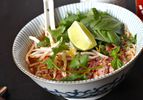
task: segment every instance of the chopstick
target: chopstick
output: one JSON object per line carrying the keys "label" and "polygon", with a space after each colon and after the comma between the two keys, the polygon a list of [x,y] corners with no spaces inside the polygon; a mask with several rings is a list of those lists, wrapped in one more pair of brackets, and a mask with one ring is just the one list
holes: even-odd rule
{"label": "chopstick", "polygon": [[0,88],[0,96],[1,96],[6,92],[7,88],[5,85],[4,87]]}
{"label": "chopstick", "polygon": [[49,32],[48,31],[48,14],[47,9],[49,9],[49,18],[50,26],[51,30],[55,30],[55,24],[54,11],[54,1],[52,0],[43,0],[44,7],[44,11],[45,25],[45,35],[49,37],[51,46],[54,44],[54,41],[51,33]]}
{"label": "chopstick", "polygon": [[49,14],[49,16],[50,26],[52,30],[55,30],[55,21],[54,8],[54,0],[48,0]]}
{"label": "chopstick", "polygon": [[48,29],[48,11],[47,13],[48,7],[48,0],[43,0],[44,9],[44,13],[45,25],[45,31],[49,30]]}

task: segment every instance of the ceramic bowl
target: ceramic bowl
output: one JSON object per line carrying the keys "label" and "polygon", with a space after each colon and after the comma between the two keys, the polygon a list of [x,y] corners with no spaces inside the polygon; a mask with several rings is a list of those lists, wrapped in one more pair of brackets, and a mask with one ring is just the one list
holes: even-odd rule
{"label": "ceramic bowl", "polygon": [[110,3],[121,6],[126,8],[127,6],[127,0],[80,0],[80,2],[91,2],[89,1],[94,2],[99,2]]}
{"label": "ceramic bowl", "polygon": [[61,19],[65,17],[66,13],[69,12],[75,13],[78,11],[85,11],[95,7],[97,9],[101,11],[105,11],[117,18],[128,26],[129,31],[134,35],[137,34],[137,45],[136,54],[134,58],[125,65],[122,67],[111,73],[99,77],[95,79],[91,79],[79,81],[67,81],[69,82],[55,81],[47,80],[36,76],[30,73],[28,69],[28,66],[25,61],[25,56],[28,50],[32,43],[29,39],[28,37],[32,35],[33,36],[40,36],[44,31],[44,18],[43,14],[42,14],[35,18],[22,28],[21,30],[16,37],[13,46],[13,57],[16,64],[19,69],[33,80],[39,85],[46,90],[51,93],[56,95],[61,96],[70,100],[94,100],[103,96],[108,93],[122,81],[126,75],[128,71],[133,65],[133,64],[140,53],[143,46],[143,24],[141,20],[134,14],[128,10],[124,8],[115,5],[103,3],[87,2],[85,3],[79,3],[67,5],[55,9],[56,20],[57,22]]}

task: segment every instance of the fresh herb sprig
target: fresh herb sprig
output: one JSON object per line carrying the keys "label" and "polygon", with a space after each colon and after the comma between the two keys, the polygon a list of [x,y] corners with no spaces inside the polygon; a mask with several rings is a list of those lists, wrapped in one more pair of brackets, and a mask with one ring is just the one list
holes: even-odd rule
{"label": "fresh herb sprig", "polygon": [[36,45],[39,47],[48,47],[50,45],[50,41],[48,37],[43,37],[45,38]]}
{"label": "fresh herb sprig", "polygon": [[52,69],[56,68],[58,70],[62,70],[56,65],[55,64],[51,58],[49,58],[43,63],[47,65],[47,69]]}
{"label": "fresh herb sprig", "polygon": [[108,14],[109,13],[101,12],[99,11],[94,8],[92,8],[90,12],[90,13],[87,14],[87,17],[82,19],[81,22],[85,25],[86,25],[88,29],[92,32],[95,37],[95,39],[109,43],[113,43],[117,45],[121,44],[120,43],[120,39],[119,35],[123,34],[124,28],[124,24],[114,17]]}
{"label": "fresh herb sprig", "polygon": [[83,55],[77,54],[72,60],[69,66],[71,68],[77,68],[75,69],[82,67],[86,67],[88,62],[88,55]]}
{"label": "fresh herb sprig", "polygon": [[118,54],[120,50],[120,47],[115,47],[117,48],[113,49],[110,55],[111,57],[112,55],[113,59],[111,62],[112,67],[115,69],[121,68],[120,67],[124,64],[123,63],[119,58]]}

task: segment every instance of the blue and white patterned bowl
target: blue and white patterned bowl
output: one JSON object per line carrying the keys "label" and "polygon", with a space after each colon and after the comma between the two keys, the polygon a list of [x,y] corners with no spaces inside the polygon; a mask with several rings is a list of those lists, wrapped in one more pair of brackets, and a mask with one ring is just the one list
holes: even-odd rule
{"label": "blue and white patterned bowl", "polygon": [[80,81],[72,81],[68,82],[54,81],[44,79],[36,76],[30,73],[28,69],[28,66],[25,61],[25,56],[27,52],[29,47],[30,47],[32,42],[30,41],[28,37],[32,35],[35,36],[39,36],[44,32],[43,27],[44,29],[44,21],[43,14],[35,18],[26,25],[22,29],[17,35],[13,45],[13,49],[12,51],[14,60],[20,70],[28,76],[38,84],[49,92],[56,95],[62,96],[65,98],[72,100],[94,100],[103,96],[109,92],[122,81],[133,64],[140,53],[142,49],[143,45],[143,24],[141,20],[134,14],[128,10],[124,8],[115,5],[103,3],[87,2],[85,3],[80,3],[72,4],[60,7],[55,10],[56,16],[56,20],[58,21],[62,18],[64,18],[67,12],[71,12],[75,13],[78,11],[85,11],[89,9],[94,7],[98,9],[98,10],[105,11],[116,17],[128,26],[129,30],[133,35],[137,34],[137,43],[136,56],[129,62],[121,68],[113,72],[103,76],[101,76],[95,79],[92,79]]}

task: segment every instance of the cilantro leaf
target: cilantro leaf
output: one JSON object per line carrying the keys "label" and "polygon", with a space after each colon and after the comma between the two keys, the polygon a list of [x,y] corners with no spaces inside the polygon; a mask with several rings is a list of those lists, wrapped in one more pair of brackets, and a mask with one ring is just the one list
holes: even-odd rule
{"label": "cilantro leaf", "polygon": [[53,53],[54,53],[52,57],[54,59],[57,53],[64,51],[62,50],[67,50],[69,48],[65,43],[63,40],[63,39],[62,37],[59,41],[59,45],[56,47],[52,48]]}
{"label": "cilantro leaf", "polygon": [[79,68],[80,67],[79,64],[80,66],[79,58],[79,54],[75,56],[70,63],[69,67],[72,68]]}
{"label": "cilantro leaf", "polygon": [[118,58],[114,58],[111,62],[112,67],[115,69],[116,69],[120,68],[123,64],[123,62]]}
{"label": "cilantro leaf", "polygon": [[84,66],[83,67],[87,66],[88,62],[88,55],[84,55],[80,56],[80,60],[79,58],[80,62],[80,66]]}
{"label": "cilantro leaf", "polygon": [[129,39],[131,43],[135,44],[137,40],[137,35],[133,36],[135,37],[131,36],[130,37]]}
{"label": "cilantro leaf", "polygon": [[117,47],[116,48],[112,50],[111,55],[112,57],[117,58],[118,55],[117,55],[120,50],[120,47],[119,46]]}
{"label": "cilantro leaf", "polygon": [[117,47],[113,50],[112,50],[111,54],[109,55],[113,57],[113,60],[111,62],[112,67],[115,69],[116,69],[120,68],[123,64],[123,62],[119,59],[118,54],[120,50],[120,47]]}
{"label": "cilantro leaf", "polygon": [[69,66],[71,68],[77,68],[75,69],[82,67],[86,67],[88,62],[88,55],[81,55],[79,54],[75,56],[72,60]]}
{"label": "cilantro leaf", "polygon": [[60,23],[60,26],[65,26],[67,30],[69,28],[74,21],[79,21],[85,17],[87,15],[85,13],[79,12],[77,14],[69,13],[67,14],[67,18],[66,16]]}
{"label": "cilantro leaf", "polygon": [[50,45],[50,41],[48,37],[46,37],[36,45],[39,47],[46,47]]}
{"label": "cilantro leaf", "polygon": [[54,30],[51,30],[49,27],[49,29],[52,34],[52,35],[57,42],[58,38],[59,37],[65,32],[66,28],[65,26],[60,26]]}
{"label": "cilantro leaf", "polygon": [[47,65],[47,69],[51,69],[55,68],[59,70],[61,69],[56,65],[54,63],[51,58],[49,58],[43,63]]}

